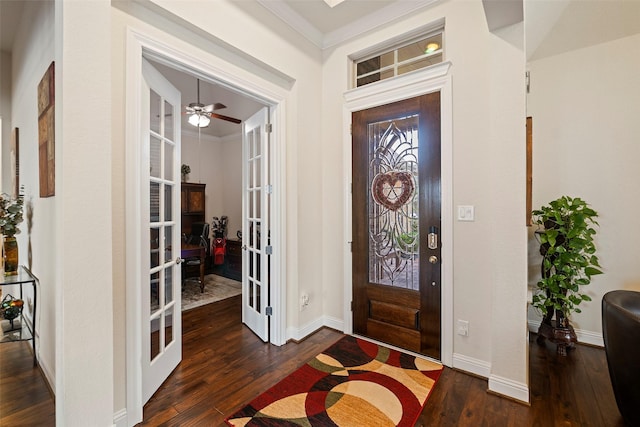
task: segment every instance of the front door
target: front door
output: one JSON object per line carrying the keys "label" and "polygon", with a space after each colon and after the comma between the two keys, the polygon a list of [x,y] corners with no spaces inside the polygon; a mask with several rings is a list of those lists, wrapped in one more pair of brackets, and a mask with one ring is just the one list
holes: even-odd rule
{"label": "front door", "polygon": [[352,121],[353,219],[353,317],[354,333],[440,359],[441,315],[441,270],[440,231],[441,227],[440,148],[440,91],[410,99],[353,113]]}
{"label": "front door", "polygon": [[244,323],[266,343],[269,339],[269,319],[267,311],[270,293],[269,281],[270,277],[269,270],[270,239],[269,226],[269,200],[271,189],[269,178],[269,155],[268,108],[265,107],[243,123],[243,219],[242,246],[243,252],[242,297],[243,301],[242,310],[242,318]]}
{"label": "front door", "polygon": [[181,94],[149,62],[143,59],[143,64],[141,159],[143,164],[141,168],[142,256],[142,276],[140,280],[142,288],[142,343],[142,395],[144,404],[150,398],[181,360],[182,329],[181,324],[180,217],[180,110]]}

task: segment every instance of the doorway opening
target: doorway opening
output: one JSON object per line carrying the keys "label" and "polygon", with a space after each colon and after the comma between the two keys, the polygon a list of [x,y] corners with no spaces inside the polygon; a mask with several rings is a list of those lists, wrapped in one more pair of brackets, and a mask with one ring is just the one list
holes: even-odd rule
{"label": "doorway opening", "polygon": [[[261,107],[266,121],[259,126],[260,131],[252,128],[253,148],[259,132],[261,141],[270,141],[260,147],[266,162],[261,170],[267,179],[260,182],[269,189],[260,193],[261,198],[268,193],[270,201],[262,203],[261,213],[272,218],[261,230],[268,236],[269,248],[252,249],[254,256],[268,256],[260,264],[269,267],[269,273],[257,278],[265,285],[260,288],[260,301],[269,305],[261,306],[262,319],[267,326],[268,334],[263,340],[275,345],[283,345],[285,341],[285,262],[284,255],[285,229],[285,201],[283,191],[285,187],[285,151],[284,138],[286,101],[288,90],[263,79],[259,73],[248,75],[246,70],[230,72],[235,66],[213,57],[207,62],[197,53],[188,54],[189,49],[176,49],[132,31],[128,34],[126,97],[127,114],[126,175],[126,282],[126,308],[127,417],[130,425],[142,421],[143,395],[143,364],[154,363],[142,355],[142,343],[149,338],[143,334],[143,323],[149,308],[142,304],[150,290],[148,268],[144,260],[149,252],[149,218],[143,219],[141,206],[150,206],[148,179],[152,173],[149,168],[149,141],[154,139],[153,128],[149,128],[149,117],[155,113],[149,110],[149,97],[154,95],[143,75],[143,62],[178,70],[202,81],[218,84],[246,101],[248,100]],[[176,108],[160,109],[159,117],[164,118],[166,111],[181,114],[192,101],[183,99]],[[171,162],[179,176],[181,150],[177,149]],[[168,226],[180,227],[179,214],[168,220]],[[180,197],[178,193],[173,190],[161,196],[161,200]],[[199,133],[197,140],[201,150],[205,142],[202,138],[202,129],[196,129]],[[204,180],[204,167],[199,168],[197,180]],[[179,265],[182,259],[178,256],[166,259]],[[205,211],[206,218],[209,223],[216,213]],[[238,224],[232,233],[247,233]],[[177,327],[181,314],[178,310],[173,315]],[[206,162],[204,155],[196,155],[196,162]],[[157,248],[162,252],[171,251],[171,245]],[[243,128],[241,140],[245,147],[247,137]],[[176,181],[173,177],[165,186],[169,187]],[[242,213],[240,220],[246,224],[246,214]],[[166,158],[161,158],[161,164],[166,168]],[[175,147],[180,148],[179,137],[175,142]],[[243,175],[247,175],[247,167],[243,166]],[[251,294],[254,299],[250,301],[255,305],[255,294]],[[174,254],[182,252],[174,248]],[[159,105],[164,105],[161,96]],[[176,187],[181,187],[179,178]],[[243,192],[248,187],[243,184]],[[180,126],[177,120],[173,125]],[[162,238],[160,244],[166,243]]]}

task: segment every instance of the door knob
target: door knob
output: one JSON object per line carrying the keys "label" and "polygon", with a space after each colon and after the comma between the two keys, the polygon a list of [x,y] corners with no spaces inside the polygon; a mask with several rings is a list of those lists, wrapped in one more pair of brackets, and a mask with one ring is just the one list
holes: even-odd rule
{"label": "door knob", "polygon": [[179,255],[176,259],[176,264],[178,264],[178,265],[182,263],[183,260],[182,259]]}
{"label": "door knob", "polygon": [[436,264],[438,261],[438,257],[433,255],[428,258],[428,259],[431,264]]}
{"label": "door knob", "polygon": [[247,246],[246,245],[242,245],[241,248],[243,250],[247,250]]}

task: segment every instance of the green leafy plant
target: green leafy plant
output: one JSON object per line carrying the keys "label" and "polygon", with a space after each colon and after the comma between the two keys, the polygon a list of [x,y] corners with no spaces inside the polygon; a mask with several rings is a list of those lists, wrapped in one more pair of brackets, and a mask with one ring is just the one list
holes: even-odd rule
{"label": "green leafy plant", "polygon": [[0,195],[0,233],[6,237],[13,237],[20,232],[18,225],[23,221],[23,215],[24,197],[21,189],[20,193],[15,199],[4,193]]}
{"label": "green leafy plant", "polygon": [[181,173],[182,175],[186,175],[190,173],[191,171],[190,166],[186,164],[182,164],[181,167]]}
{"label": "green leafy plant", "polygon": [[566,326],[571,312],[580,313],[579,305],[584,301],[592,301],[589,296],[581,292],[581,287],[590,284],[592,276],[602,274],[596,252],[594,240],[597,214],[583,199],[564,196],[532,212],[534,223],[540,227],[536,233],[540,243],[540,252],[543,257],[541,269],[541,279],[537,284],[538,290],[533,297],[533,306],[541,310],[545,317],[544,321],[549,322],[555,311],[558,326]]}

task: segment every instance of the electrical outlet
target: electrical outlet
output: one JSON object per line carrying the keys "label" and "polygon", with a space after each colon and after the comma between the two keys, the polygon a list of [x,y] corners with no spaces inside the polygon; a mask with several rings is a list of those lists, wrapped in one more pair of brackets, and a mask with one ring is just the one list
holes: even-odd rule
{"label": "electrical outlet", "polygon": [[300,297],[300,309],[301,311],[305,309],[309,304],[310,299],[308,294],[306,293],[302,293]]}
{"label": "electrical outlet", "polygon": [[469,334],[469,322],[465,320],[462,320],[458,319],[457,324],[458,335],[464,336],[468,336]]}

